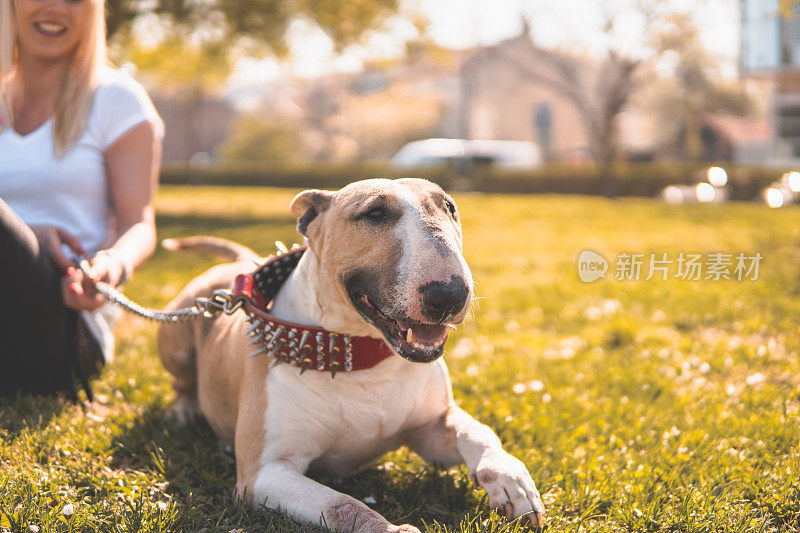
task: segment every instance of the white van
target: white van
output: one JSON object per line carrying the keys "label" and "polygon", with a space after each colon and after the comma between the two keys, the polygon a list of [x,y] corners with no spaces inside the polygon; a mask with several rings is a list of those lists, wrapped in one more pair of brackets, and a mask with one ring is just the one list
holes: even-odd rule
{"label": "white van", "polygon": [[502,168],[515,169],[527,169],[539,167],[544,163],[540,148],[536,143],[524,141],[492,140],[474,140],[439,138],[432,138],[408,143],[401,148],[391,160],[392,164],[402,167],[414,167],[431,166],[444,163],[475,162],[492,164]]}

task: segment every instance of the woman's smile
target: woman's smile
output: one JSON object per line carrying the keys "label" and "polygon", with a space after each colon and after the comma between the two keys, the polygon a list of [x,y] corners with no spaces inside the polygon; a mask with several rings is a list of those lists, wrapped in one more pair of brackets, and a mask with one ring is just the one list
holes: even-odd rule
{"label": "woman's smile", "polygon": [[67,26],[57,22],[45,21],[34,23],[34,26],[37,31],[45,36],[56,37],[64,35],[67,31]]}

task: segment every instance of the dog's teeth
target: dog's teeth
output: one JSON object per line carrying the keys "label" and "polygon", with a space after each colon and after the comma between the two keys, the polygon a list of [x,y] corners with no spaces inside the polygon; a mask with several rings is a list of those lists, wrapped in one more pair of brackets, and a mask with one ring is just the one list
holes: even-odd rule
{"label": "dog's teeth", "polygon": [[406,333],[406,339],[407,343],[411,344],[414,343],[413,330],[412,328],[409,328]]}

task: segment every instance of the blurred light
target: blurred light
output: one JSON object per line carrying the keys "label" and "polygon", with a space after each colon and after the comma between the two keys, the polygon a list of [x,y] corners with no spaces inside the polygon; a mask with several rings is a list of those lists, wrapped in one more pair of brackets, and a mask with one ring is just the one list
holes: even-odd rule
{"label": "blurred light", "polygon": [[778,208],[783,207],[792,203],[792,192],[788,189],[781,187],[770,187],[764,191],[765,202],[772,208]]}
{"label": "blurred light", "polygon": [[703,203],[709,203],[714,201],[716,196],[716,191],[714,186],[709,183],[701,182],[696,185],[695,190],[695,194],[698,202]]}
{"label": "blurred light", "polygon": [[728,177],[726,172],[722,167],[713,166],[708,169],[707,173],[707,177],[710,184],[716,187],[724,187],[728,181]]}
{"label": "blurred light", "polygon": [[684,194],[680,187],[674,185],[670,185],[663,189],[662,193],[662,197],[665,202],[669,204],[674,205],[680,204],[684,202]]}
{"label": "blurred light", "polygon": [[783,195],[779,189],[773,188],[768,188],[765,193],[765,199],[768,205],[773,208],[779,208],[783,206],[784,202]]}
{"label": "blurred light", "polygon": [[792,192],[800,192],[800,172],[796,171],[792,171],[785,175],[785,182],[786,184]]}

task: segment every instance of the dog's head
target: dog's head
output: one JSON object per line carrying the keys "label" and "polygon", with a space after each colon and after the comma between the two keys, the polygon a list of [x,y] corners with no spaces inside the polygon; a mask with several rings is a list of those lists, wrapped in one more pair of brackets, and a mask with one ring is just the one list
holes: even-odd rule
{"label": "dog's head", "polygon": [[350,316],[375,328],[399,355],[414,362],[430,362],[441,356],[451,326],[464,320],[472,297],[472,276],[462,256],[462,239],[459,215],[453,199],[435,184],[422,179],[372,179],[353,183],[336,192],[310,190],[297,194],[290,207],[298,217],[298,231],[307,237],[310,249],[319,261],[320,275],[325,277],[323,286],[333,289],[322,298],[339,301],[338,309],[349,308]]}

